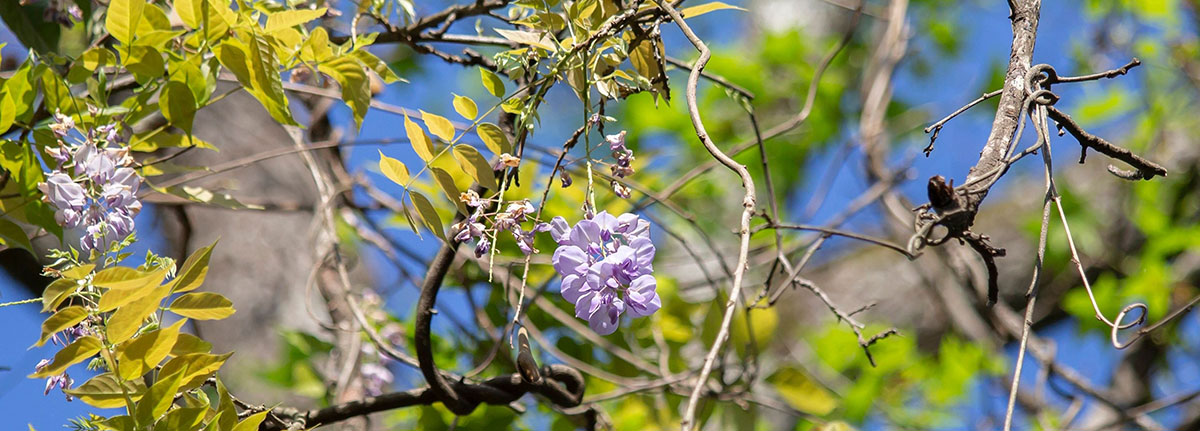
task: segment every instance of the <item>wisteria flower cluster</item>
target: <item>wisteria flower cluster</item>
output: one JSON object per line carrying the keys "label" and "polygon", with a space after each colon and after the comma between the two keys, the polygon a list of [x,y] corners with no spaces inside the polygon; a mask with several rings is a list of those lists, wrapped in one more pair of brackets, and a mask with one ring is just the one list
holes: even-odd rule
{"label": "wisteria flower cluster", "polygon": [[532,220],[536,210],[528,199],[509,203],[503,211],[492,214],[484,213],[489,201],[479,197],[472,189],[461,194],[460,199],[469,207],[474,209],[468,218],[452,226],[455,241],[464,242],[471,240],[477,241],[474,251],[477,258],[481,257],[489,252],[496,239],[488,236],[488,229],[485,223],[490,218],[494,232],[505,231],[510,232],[522,252],[527,255],[538,253],[534,246],[534,237],[536,233],[550,231],[550,225],[539,221],[528,231],[522,227],[522,223]]}
{"label": "wisteria flower cluster", "polygon": [[561,217],[554,218],[549,226],[551,234],[559,246],[553,254],[552,263],[557,272],[564,277],[561,286],[561,294],[567,300],[575,304],[576,317],[587,320],[594,331],[605,336],[616,331],[621,313],[626,312],[635,317],[649,316],[661,307],[652,265],[656,250],[649,236],[649,222],[642,220],[635,214],[627,213],[616,217],[602,210],[590,219],[580,220],[573,228]]}
{"label": "wisteria flower cluster", "polygon": [[142,207],[137,195],[142,179],[132,167],[133,160],[126,149],[118,146],[120,138],[117,124],[109,124],[87,131],[81,144],[69,144],[63,141],[76,126],[71,117],[55,113],[55,123],[49,126],[58,138],[58,147],[46,149],[56,166],[38,186],[47,201],[55,208],[55,220],[62,227],[72,229],[82,226],[85,230],[79,244],[86,257],[93,251],[106,252],[115,241],[123,239],[134,232],[134,218]]}

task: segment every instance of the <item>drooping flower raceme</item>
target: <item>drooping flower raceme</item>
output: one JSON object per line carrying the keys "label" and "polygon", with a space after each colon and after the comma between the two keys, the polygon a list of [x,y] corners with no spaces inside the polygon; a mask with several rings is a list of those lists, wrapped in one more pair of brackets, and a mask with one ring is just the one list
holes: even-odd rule
{"label": "drooping flower raceme", "polygon": [[55,220],[59,225],[69,229],[83,226],[84,234],[80,242],[81,248],[87,256],[94,250],[104,252],[114,242],[125,238],[134,231],[134,218],[143,206],[136,197],[142,179],[130,165],[133,160],[128,155],[126,149],[109,147],[120,139],[116,124],[101,126],[85,134],[85,141],[80,144],[68,144],[63,141],[76,126],[71,117],[56,113],[51,129],[60,140],[57,148],[46,150],[55,162],[55,169],[47,174],[45,181],[38,186],[45,196],[45,200],[55,208]]}
{"label": "drooping flower raceme", "polygon": [[616,217],[602,210],[590,219],[581,220],[573,228],[561,217],[556,217],[550,224],[551,234],[559,245],[552,257],[554,268],[562,276],[561,293],[565,299],[575,304],[576,317],[587,320],[592,329],[603,336],[615,332],[621,314],[627,312],[635,317],[649,316],[660,308],[661,301],[657,293],[652,263],[655,253],[655,247],[649,237],[649,223],[634,214],[623,214]]}

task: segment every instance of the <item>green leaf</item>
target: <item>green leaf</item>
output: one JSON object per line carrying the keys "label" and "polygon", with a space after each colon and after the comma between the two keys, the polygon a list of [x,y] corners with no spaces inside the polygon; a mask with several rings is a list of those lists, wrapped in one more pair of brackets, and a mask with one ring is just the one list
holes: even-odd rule
{"label": "green leaf", "polygon": [[34,101],[37,95],[37,78],[40,73],[41,66],[34,67],[31,57],[19,68],[12,75],[4,84],[3,90],[7,97],[11,97],[15,105],[15,119],[24,121],[28,120],[27,115],[32,115],[34,107]]}
{"label": "green leaf", "polygon": [[269,15],[266,22],[265,30],[268,34],[283,29],[297,26],[301,26],[326,14],[326,8],[320,8],[315,10],[309,10],[305,9],[297,10],[287,10],[274,13]]}
{"label": "green leaf", "polygon": [[217,147],[194,136],[190,136],[160,132],[148,138],[144,138],[135,134],[129,147],[130,151],[147,152],[153,152],[163,148],[179,148],[198,147],[215,151],[219,151]]}
{"label": "green leaf", "polygon": [[212,344],[194,335],[186,333],[180,333],[176,341],[169,354],[176,357],[194,353],[206,353],[210,352],[212,348]]}
{"label": "green leaf", "polygon": [[70,366],[88,359],[100,351],[103,346],[100,340],[93,336],[85,336],[77,339],[69,345],[60,350],[54,357],[51,363],[47,365],[40,370],[28,376],[30,378],[43,378],[63,373]]}
{"label": "green leaf", "polygon": [[200,59],[198,56],[184,61],[174,61],[169,64],[170,78],[171,82],[178,82],[186,85],[192,94],[192,97],[198,107],[203,106],[210,96],[209,81],[209,77],[201,71]]}
{"label": "green leaf", "polygon": [[363,120],[369,108],[371,98],[370,83],[361,64],[355,59],[349,56],[342,56],[333,60],[318,65],[318,70],[334,78],[339,84],[343,101],[350,107],[354,117],[356,128],[360,128]]}
{"label": "green leaf", "polygon": [[159,78],[163,76],[165,68],[165,64],[161,53],[153,47],[145,46],[133,46],[128,51],[129,53],[125,60],[125,67],[134,74],[138,82],[144,84],[153,79]]}
{"label": "green leaf", "polygon": [[165,118],[174,126],[182,130],[189,135],[192,133],[193,119],[198,108],[197,102],[191,88],[181,82],[172,80],[167,82],[163,87],[160,94],[159,104]]}
{"label": "green leaf", "polygon": [[407,115],[404,115],[405,120],[404,125],[407,136],[416,154],[423,160],[428,163],[432,161],[434,157],[432,142],[423,129],[409,118]]}
{"label": "green leaf", "polygon": [[444,141],[448,142],[452,140],[455,134],[455,129],[452,123],[444,117],[435,114],[431,114],[424,111],[419,111],[422,115],[423,120],[431,133],[440,138]]}
{"label": "green leaf", "polygon": [[132,337],[141,326],[142,322],[158,308],[160,301],[170,293],[169,284],[156,288],[149,294],[117,309],[109,318],[107,324],[108,341],[113,344],[118,344]]}
{"label": "green leaf", "polygon": [[126,394],[135,400],[139,399],[147,388],[140,380],[121,383],[111,372],[98,375],[83,384],[73,389],[68,389],[63,391],[94,407],[101,408],[116,408],[125,406]]}
{"label": "green leaf", "polygon": [[474,120],[478,114],[478,109],[476,103],[471,98],[455,94],[454,96],[453,105],[457,113],[468,120]]}
{"label": "green leaf", "polygon": [[[14,248],[19,247],[34,252],[34,250],[27,236],[24,231],[20,226],[6,218],[0,217],[0,237],[9,248]],[[10,98],[4,97],[3,100],[7,101]]]}
{"label": "green leaf", "polygon": [[58,48],[61,31],[59,23],[43,18],[48,4],[41,2],[23,2],[19,0],[2,0],[0,4],[0,16],[7,27],[23,46],[43,54],[55,52]]}
{"label": "green leaf", "polygon": [[484,87],[494,96],[499,98],[503,98],[506,92],[505,85],[502,79],[492,71],[480,67],[481,81]]}
{"label": "green leaf", "polygon": [[141,0],[111,0],[106,14],[105,25],[106,30],[116,39],[124,44],[128,45],[132,44],[136,34],[138,25],[141,20],[144,8],[147,3]]}
{"label": "green leaf", "polygon": [[366,67],[377,73],[384,82],[388,84],[400,81],[408,82],[400,77],[388,67],[386,63],[370,52],[364,49],[358,49],[351,52],[350,55],[357,59]]}
{"label": "green leaf", "polygon": [[429,166],[429,169],[432,173],[436,181],[443,192],[451,202],[455,204],[458,211],[465,215],[470,214],[465,204],[460,198],[461,193],[454,181],[453,176],[443,169],[435,166]]}
{"label": "green leaf", "polygon": [[477,133],[481,139],[493,154],[498,155],[512,152],[511,145],[508,140],[507,136],[497,125],[490,123],[480,123],[477,127]]}
{"label": "green leaf", "polygon": [[183,295],[176,299],[167,309],[182,316],[189,317],[198,320],[218,320],[231,316],[235,311],[230,300],[220,294],[208,292],[198,292]]}
{"label": "green leaf", "polygon": [[435,209],[428,199],[423,195],[413,190],[409,190],[409,196],[417,210],[417,214],[423,224],[440,239],[445,239],[444,228],[441,220]]}
{"label": "green leaf", "polygon": [[248,92],[258,100],[275,120],[285,125],[298,125],[292,117],[286,96],[283,90],[278,64],[270,46],[262,36],[243,33],[245,41],[229,39],[217,47],[216,55],[220,63],[234,73],[240,83],[247,88]]}
{"label": "green leaf", "polygon": [[306,62],[317,63],[327,61],[334,56],[333,50],[330,48],[330,44],[327,32],[323,27],[317,27],[311,33],[300,50],[300,59]]}
{"label": "green leaf", "polygon": [[144,333],[126,343],[119,348],[117,352],[118,375],[124,380],[133,380],[141,377],[154,368],[166,357],[175,343],[180,330],[186,319],[181,319],[171,326]]}
{"label": "green leaf", "polygon": [[160,371],[160,375],[164,375],[179,372],[183,377],[181,388],[188,389],[200,386],[209,377],[220,369],[233,352],[218,355],[203,353],[193,353],[176,357],[164,364]]}
{"label": "green leaf", "polygon": [[99,272],[93,277],[92,284],[96,286],[112,289],[135,289],[147,286],[158,286],[166,276],[168,270],[164,269],[148,272],[143,272],[132,268],[116,266],[105,269]]}
{"label": "green leaf", "polygon": [[74,326],[84,320],[88,316],[88,312],[83,306],[72,306],[63,309],[50,316],[42,324],[41,335],[35,346],[40,347],[56,333]]}
{"label": "green leaf", "polygon": [[692,18],[711,12],[720,10],[731,9],[746,11],[746,9],[728,4],[718,1],[704,4],[687,7],[678,12],[685,18]]}
{"label": "green leaf", "polygon": [[454,148],[454,156],[462,168],[466,172],[479,184],[492,190],[498,190],[499,188],[492,168],[484,157],[473,147],[466,145],[459,145]]}
{"label": "green leaf", "polygon": [[136,422],[145,425],[153,424],[155,420],[164,414],[173,403],[176,394],[183,380],[183,373],[176,372],[172,374],[160,374],[159,380],[152,385],[136,406]]}
{"label": "green leaf", "polygon": [[388,157],[379,150],[380,160],[379,165],[382,172],[387,178],[402,186],[406,186],[410,180],[410,176],[407,167],[400,161],[396,159]]}
{"label": "green leaf", "polygon": [[12,95],[5,93],[0,98],[0,134],[2,134],[10,129],[16,118],[17,109],[16,104],[13,99]]}
{"label": "green leaf", "polygon": [[65,278],[60,278],[50,283],[43,292],[43,305],[42,312],[47,312],[54,309],[73,293],[83,285],[77,281]]}
{"label": "green leaf", "polygon": [[190,291],[200,287],[206,276],[211,255],[212,250],[218,242],[216,240],[211,244],[201,248],[192,253],[184,262],[176,278],[170,283],[172,293],[177,293]]}

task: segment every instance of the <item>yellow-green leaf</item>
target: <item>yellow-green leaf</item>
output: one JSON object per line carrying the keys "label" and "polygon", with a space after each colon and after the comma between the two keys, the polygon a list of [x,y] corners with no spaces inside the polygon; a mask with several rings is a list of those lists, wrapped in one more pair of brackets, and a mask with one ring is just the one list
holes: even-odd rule
{"label": "yellow-green leaf", "polygon": [[43,322],[41,335],[38,341],[35,345],[40,347],[56,333],[74,326],[85,319],[88,315],[88,311],[83,306],[72,306],[63,309],[52,315]]}
{"label": "yellow-green leaf", "polygon": [[201,8],[206,0],[175,0],[173,4],[176,12],[185,26],[192,29],[199,29],[203,21],[203,15],[204,11]]}
{"label": "yellow-green leaf", "polygon": [[174,409],[168,412],[162,419],[155,423],[153,431],[193,430],[205,420],[205,414],[209,409],[203,405],[198,407],[186,407]]}
{"label": "yellow-green leaf", "polygon": [[66,278],[60,278],[49,284],[43,292],[43,306],[42,311],[46,312],[54,309],[79,288],[83,285],[78,282],[79,281]]}
{"label": "yellow-green leaf", "polygon": [[201,248],[192,253],[185,261],[177,276],[170,284],[172,293],[177,293],[191,291],[201,286],[207,274],[211,253],[217,242],[215,241],[211,244]]}
{"label": "yellow-green leaf", "polygon": [[473,147],[466,145],[459,145],[454,148],[454,156],[462,168],[466,172],[481,185],[492,190],[498,190],[496,179],[492,168],[484,157]]}
{"label": "yellow-green leaf", "polygon": [[349,53],[360,61],[363,65],[377,73],[384,82],[389,84],[399,81],[408,82],[400,77],[384,62],[375,55],[364,49],[358,49]]}
{"label": "yellow-green leaf", "polygon": [[7,132],[13,124],[16,118],[16,113],[17,109],[16,104],[10,94],[4,93],[0,99],[0,133]]}
{"label": "yellow-green leaf", "polygon": [[232,431],[254,431],[259,429],[259,425],[263,422],[267,414],[272,411],[268,410],[250,416],[240,422],[234,427]]}
{"label": "yellow-green leaf", "polygon": [[692,18],[711,12],[720,10],[731,9],[746,11],[746,9],[728,4],[718,1],[704,4],[687,7],[678,12],[685,18]]}
{"label": "yellow-green leaf", "polygon": [[476,131],[481,139],[493,154],[498,155],[512,152],[511,146],[505,133],[497,126],[491,123],[480,123],[477,127]]}
{"label": "yellow-green leaf", "polygon": [[432,173],[436,181],[443,192],[451,202],[455,204],[458,210],[465,215],[470,213],[465,205],[460,199],[461,193],[454,181],[453,176],[443,169],[433,166],[429,166],[429,169]]}
{"label": "yellow-green leaf", "polygon": [[444,230],[442,222],[435,209],[428,199],[423,195],[413,190],[409,190],[410,198],[417,210],[417,214],[423,224],[439,238],[444,239],[445,237]]}
{"label": "yellow-green leaf", "polygon": [[180,333],[170,351],[169,355],[176,357],[194,353],[206,353],[210,352],[212,348],[212,344],[194,335],[186,333]]}
{"label": "yellow-green leaf", "polygon": [[425,124],[434,135],[448,142],[452,140],[455,134],[455,129],[452,123],[444,117],[435,114],[431,114],[424,111],[420,111]]}
{"label": "yellow-green leaf", "polygon": [[124,407],[126,402],[125,396],[128,395],[136,401],[144,394],[146,387],[141,380],[127,381],[123,384],[111,373],[104,373],[94,377],[76,388],[63,391],[94,407],[101,408],[111,408]]}
{"label": "yellow-green leaf", "polygon": [[85,336],[77,339],[69,345],[65,347],[56,354],[50,364],[48,364],[40,370],[28,376],[30,378],[43,378],[63,373],[70,366],[88,359],[100,351],[103,346],[100,340],[93,336]]}
{"label": "yellow-green leaf", "polygon": [[471,98],[455,94],[454,96],[453,105],[457,113],[468,120],[474,120],[478,114],[478,109],[476,103]]}
{"label": "yellow-green leaf", "polygon": [[208,292],[197,292],[183,295],[178,298],[170,305],[169,310],[179,315],[199,320],[217,320],[231,316],[235,311],[230,300],[220,294]]}
{"label": "yellow-green leaf", "polygon": [[265,28],[266,33],[272,33],[279,30],[296,26],[303,25],[311,21],[324,16],[326,12],[326,8],[320,8],[315,10],[309,10],[305,9],[297,10],[287,10],[274,13],[268,16]]}
{"label": "yellow-green leaf", "polygon": [[349,56],[341,56],[333,60],[319,64],[318,69],[322,72],[334,78],[340,86],[342,99],[351,109],[355,122],[356,127],[360,127],[369,107],[371,98],[370,83],[366,75],[365,70],[359,61]]}
{"label": "yellow-green leaf", "polygon": [[193,121],[198,105],[192,90],[183,82],[171,80],[164,85],[160,93],[159,105],[164,117],[174,126],[190,135],[192,131]]}
{"label": "yellow-green leaf", "polygon": [[556,51],[553,40],[548,33],[540,33],[525,31],[500,29],[493,29],[504,38],[519,44],[527,45],[552,51]]}
{"label": "yellow-green leaf", "polygon": [[432,161],[434,157],[432,142],[421,127],[414,122],[406,115],[404,115],[404,125],[407,136],[414,150],[421,159],[428,163]]}
{"label": "yellow-green leaf", "polygon": [[139,378],[157,366],[168,354],[175,343],[181,327],[187,319],[181,319],[171,326],[144,333],[126,343],[119,348],[117,353],[118,375],[125,380],[131,380]]}
{"label": "yellow-green leaf", "polygon": [[95,264],[84,264],[82,265],[74,266],[68,269],[61,271],[60,273],[63,277],[76,280],[80,280],[86,278],[96,266]]}
{"label": "yellow-green leaf", "polygon": [[173,403],[176,394],[183,379],[183,373],[176,372],[172,374],[160,374],[160,379],[151,386],[136,406],[136,423],[148,425],[154,423],[156,419],[163,415]]}
{"label": "yellow-green leaf", "polygon": [[169,294],[169,284],[156,288],[149,294],[119,308],[111,315],[107,323],[107,332],[109,343],[118,344],[132,337],[140,327],[143,321],[157,309],[161,300]]}
{"label": "yellow-green leaf", "polygon": [[837,407],[838,401],[830,392],[819,385],[814,381],[803,371],[791,368],[782,368],[768,379],[787,402],[799,411],[820,416],[828,414]]}
{"label": "yellow-green leaf", "polygon": [[484,87],[493,95],[500,98],[503,98],[506,92],[505,85],[500,77],[488,69],[480,68],[481,80]]}
{"label": "yellow-green leaf", "polygon": [[154,292],[158,286],[157,282],[151,284],[147,284],[139,288],[127,289],[110,289],[102,294],[98,306],[99,311],[107,312],[130,303]]}
{"label": "yellow-green leaf", "polygon": [[110,0],[105,19],[105,28],[113,37],[124,44],[128,45],[132,43],[135,37],[137,31],[137,27],[142,18],[143,10],[147,3],[141,0]]}
{"label": "yellow-green leaf", "polygon": [[379,151],[380,159],[379,165],[382,172],[387,178],[402,186],[406,186],[410,180],[410,176],[407,168],[402,162],[397,159],[391,158]]}
{"label": "yellow-green leaf", "polygon": [[165,64],[161,52],[150,46],[133,46],[128,50],[129,54],[125,60],[125,67],[134,74],[139,83],[145,83],[151,80],[162,77],[164,73]]}
{"label": "yellow-green leaf", "polygon": [[211,375],[217,371],[233,353],[232,352],[218,355],[203,353],[193,353],[176,357],[164,364],[160,371],[160,375],[164,375],[178,372],[183,375],[181,388],[186,390],[199,386]]}
{"label": "yellow-green leaf", "polygon": [[111,289],[135,289],[147,286],[158,286],[166,276],[167,272],[166,268],[149,272],[143,272],[132,268],[116,266],[105,269],[99,272],[93,277],[92,284],[96,286]]}

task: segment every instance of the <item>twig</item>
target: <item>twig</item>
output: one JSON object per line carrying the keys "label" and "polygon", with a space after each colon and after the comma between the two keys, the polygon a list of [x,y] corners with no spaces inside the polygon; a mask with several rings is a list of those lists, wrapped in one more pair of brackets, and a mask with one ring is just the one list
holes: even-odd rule
{"label": "twig", "polygon": [[698,137],[710,154],[724,165],[739,175],[745,192],[743,200],[743,210],[739,231],[740,240],[739,255],[734,271],[734,278],[730,293],[725,305],[724,316],[718,333],[706,357],[695,386],[690,396],[681,424],[683,431],[690,431],[695,425],[695,416],[700,394],[715,361],[729,335],[729,329],[736,304],[741,292],[743,276],[745,272],[749,246],[750,223],[755,207],[755,189],[753,180],[746,168],[732,159],[718,148],[710,139],[700,116],[696,99],[696,90],[700,74],[712,54],[706,45],[694,33],[676,9],[661,0],[655,0],[659,7],[665,10],[700,54],[689,76],[685,93],[692,123]]}
{"label": "twig", "polygon": [[985,93],[973,101],[961,107],[957,110],[933,124],[924,129],[924,133],[928,134],[932,132],[929,144],[923,150],[924,154],[928,157],[934,149],[934,144],[939,135],[940,131],[947,122],[978,104],[988,99],[1001,94],[1003,90],[996,90],[994,91]]}
{"label": "twig", "polygon": [[1131,173],[1119,174],[1119,170],[1110,165],[1109,169],[1120,177],[1127,179],[1151,179],[1155,176],[1166,176],[1167,170],[1159,165],[1134,154],[1129,150],[1111,143],[1100,137],[1083,130],[1069,115],[1053,107],[1049,107],[1049,115],[1060,127],[1068,132],[1077,139],[1081,146],[1080,163],[1084,163],[1087,148],[1092,148],[1107,156],[1124,162],[1137,169],[1136,175]]}

